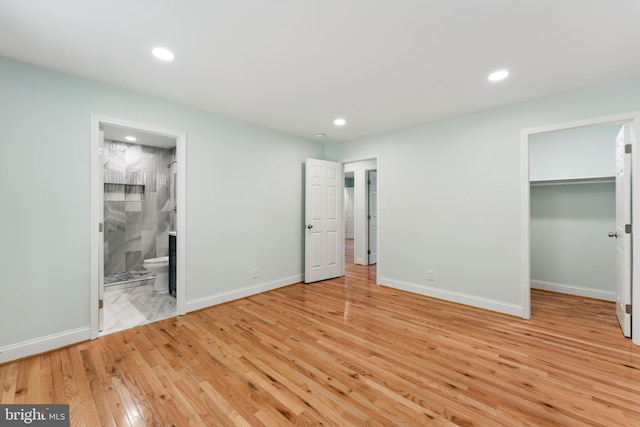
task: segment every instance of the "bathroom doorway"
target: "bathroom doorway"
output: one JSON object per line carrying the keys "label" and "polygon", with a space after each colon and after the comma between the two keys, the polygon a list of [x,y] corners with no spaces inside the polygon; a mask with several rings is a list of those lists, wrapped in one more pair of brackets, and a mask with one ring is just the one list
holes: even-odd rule
{"label": "bathroom doorway", "polygon": [[[92,245],[92,338],[184,313],[184,240],[179,232],[184,229],[185,188],[184,183],[185,134],[117,120],[96,118],[91,125],[98,165],[92,165],[92,203],[92,215],[98,218],[98,235]],[[170,244],[173,250],[171,279],[169,273]]]}

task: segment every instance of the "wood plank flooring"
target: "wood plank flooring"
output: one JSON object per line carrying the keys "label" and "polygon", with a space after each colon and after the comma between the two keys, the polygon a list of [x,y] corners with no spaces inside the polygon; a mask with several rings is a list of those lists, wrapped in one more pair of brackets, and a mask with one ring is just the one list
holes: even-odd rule
{"label": "wood plank flooring", "polygon": [[375,267],[350,266],[347,277],[307,285],[299,284],[106,336],[99,339],[0,366],[0,403],[70,403],[71,426],[279,426],[283,425],[374,426],[476,425],[481,426],[577,426],[581,425],[640,426],[640,349],[623,337],[617,325],[612,303],[534,290],[532,297],[533,318],[529,321],[411,294],[375,285]]}

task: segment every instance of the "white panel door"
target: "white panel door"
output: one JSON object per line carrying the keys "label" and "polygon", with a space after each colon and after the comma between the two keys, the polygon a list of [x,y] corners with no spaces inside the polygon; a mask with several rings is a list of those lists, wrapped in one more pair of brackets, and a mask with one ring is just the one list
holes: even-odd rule
{"label": "white panel door", "polygon": [[368,247],[368,263],[369,265],[377,263],[377,171],[368,171]]}
{"label": "white panel door", "polygon": [[99,175],[99,186],[100,190],[99,194],[100,218],[99,222],[100,222],[103,232],[100,236],[98,244],[98,267],[98,297],[99,301],[98,316],[98,331],[101,332],[104,328],[104,310],[103,306],[104,296],[104,229],[104,199],[103,195],[104,187],[104,133],[101,129],[99,133],[98,149],[100,170]]}
{"label": "white panel door", "polygon": [[344,224],[343,220],[344,184],[343,164],[315,159],[306,159],[305,201],[305,214],[306,218],[305,233],[305,282],[308,283],[338,277],[344,275]]}
{"label": "white panel door", "polygon": [[354,205],[354,187],[344,188],[345,196],[345,216],[346,214],[345,223],[345,238],[350,239],[354,239]]}
{"label": "white panel door", "polygon": [[618,134],[616,140],[616,234],[617,238],[616,267],[616,312],[623,334],[627,337],[631,337],[631,315],[627,313],[626,307],[631,304],[631,234],[625,232],[625,225],[631,223],[631,155],[625,152],[625,146],[630,143],[630,124],[625,124]]}

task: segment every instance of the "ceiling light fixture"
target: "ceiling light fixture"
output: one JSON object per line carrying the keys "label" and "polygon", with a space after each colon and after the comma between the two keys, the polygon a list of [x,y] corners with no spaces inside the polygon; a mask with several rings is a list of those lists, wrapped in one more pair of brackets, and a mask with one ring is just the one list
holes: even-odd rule
{"label": "ceiling light fixture", "polygon": [[137,140],[137,138],[133,136],[127,136],[124,138],[128,141],[133,142]]}
{"label": "ceiling light fixture", "polygon": [[152,50],[153,55],[162,60],[167,61],[173,61],[175,58],[175,54],[167,49],[159,47],[157,47]]}
{"label": "ceiling light fixture", "polygon": [[314,136],[315,138],[320,139],[324,138],[325,136],[325,134],[323,133],[316,133]]}
{"label": "ceiling light fixture", "polygon": [[338,118],[334,120],[334,124],[337,126],[342,126],[346,124],[346,120],[342,118]]}
{"label": "ceiling light fixture", "polygon": [[488,76],[488,79],[493,82],[495,82],[503,80],[508,77],[509,73],[507,70],[499,70],[492,73]]}

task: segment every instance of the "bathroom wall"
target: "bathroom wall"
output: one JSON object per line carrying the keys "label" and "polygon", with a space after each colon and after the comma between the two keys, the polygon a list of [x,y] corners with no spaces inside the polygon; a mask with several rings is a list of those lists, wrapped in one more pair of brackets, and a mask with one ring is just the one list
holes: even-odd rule
{"label": "bathroom wall", "polygon": [[175,229],[175,213],[170,211],[175,207],[175,163],[170,168],[166,167],[175,159],[175,149],[167,149],[110,141],[105,141],[104,185],[105,261],[104,266],[105,276],[122,272],[143,270],[142,263],[145,259],[168,255],[168,231]]}

